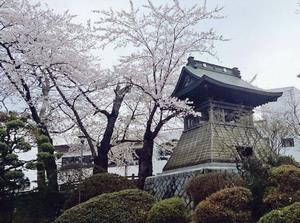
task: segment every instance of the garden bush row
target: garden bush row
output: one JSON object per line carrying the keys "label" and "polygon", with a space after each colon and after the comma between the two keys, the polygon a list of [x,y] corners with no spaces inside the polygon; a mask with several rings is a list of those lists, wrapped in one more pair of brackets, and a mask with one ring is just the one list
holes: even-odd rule
{"label": "garden bush row", "polygon": [[240,186],[244,186],[245,182],[236,174],[224,172],[212,172],[206,174],[198,175],[192,178],[188,183],[186,187],[186,191],[188,195],[192,198],[195,207],[200,201],[201,201],[208,197],[210,195],[216,192],[225,188],[235,187]]}
{"label": "garden bush row", "polygon": [[71,208],[79,203],[79,191],[80,193],[80,201],[82,202],[86,201],[91,198],[105,193],[110,193],[115,192],[126,189],[135,189],[136,187],[134,183],[126,178],[115,174],[105,173],[98,173],[88,178],[78,185],[78,186],[69,196],[69,197],[65,203],[64,208],[65,209]]}
{"label": "garden bush row", "polygon": [[184,205],[181,199],[177,198],[173,198],[161,201],[156,203],[156,201],[154,197],[146,192],[136,189],[130,189],[112,193],[106,193],[92,198],[87,201],[65,211],[61,216],[56,219],[55,223],[188,223],[188,216]]}
{"label": "garden bush row", "polygon": [[[116,180],[119,176],[108,174],[98,174],[85,181],[85,187],[87,191],[85,199],[90,199],[65,211],[54,223],[75,223],[79,222],[110,223],[118,222],[147,223],[187,223],[193,221],[193,223],[253,223],[258,220],[253,218],[253,196],[250,190],[246,188],[245,182],[238,175],[221,172],[206,174],[194,177],[188,184],[186,189],[188,194],[191,196],[195,204],[195,209],[190,213],[180,198],[171,198],[157,202],[154,197],[145,192],[136,189],[122,190],[125,187],[134,188],[134,185],[122,183],[123,182],[116,183],[117,187],[105,188],[108,184],[104,179],[107,177],[109,181],[113,179]],[[300,222],[299,219],[299,191],[300,169],[291,165],[282,165],[271,169],[269,176],[267,189],[263,197],[264,204],[268,207],[265,211],[271,211],[260,219],[258,223],[279,223],[283,222],[294,223]],[[96,178],[102,178],[103,182],[96,180]],[[90,191],[90,185],[94,189],[92,193]],[[122,177],[115,182],[126,179]],[[278,208],[282,209],[274,210]]]}
{"label": "garden bush row", "polygon": [[[235,187],[230,188],[230,184],[228,184],[228,179],[232,179],[234,176],[229,177],[224,173],[212,173],[205,175],[199,176],[191,180],[188,185],[187,190],[193,200],[196,204],[200,201],[194,211],[193,222],[198,223],[220,222],[237,223],[242,222],[248,223],[257,222],[253,218],[253,212],[254,208],[253,196],[249,190],[243,187]],[[273,167],[270,171],[266,190],[263,196],[264,213],[271,211],[271,212],[261,219],[259,223],[272,223],[283,222],[300,223],[299,209],[300,195],[300,168],[293,165],[282,165],[277,167]],[[222,188],[226,188],[214,193],[217,189]],[[214,177],[214,180],[210,180],[209,177]],[[278,221],[274,221],[275,217],[279,219]],[[240,182],[235,179],[234,182]],[[191,190],[192,187],[195,191]]]}

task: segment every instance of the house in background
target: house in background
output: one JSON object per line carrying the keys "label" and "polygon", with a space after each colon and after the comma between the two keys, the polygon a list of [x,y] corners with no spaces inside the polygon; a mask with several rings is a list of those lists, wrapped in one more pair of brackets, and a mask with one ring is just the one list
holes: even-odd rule
{"label": "house in background", "polygon": [[[287,119],[293,119],[294,121],[295,127],[299,129],[300,125],[299,121],[296,120],[300,117],[300,90],[296,88],[291,86],[292,87],[276,88],[270,90],[276,92],[280,91],[284,94],[275,102],[271,102],[264,105],[259,108],[257,112],[258,113],[263,116],[264,114],[270,117],[274,117],[282,119],[282,121],[287,121]],[[292,133],[288,134],[280,139],[281,153],[283,155],[287,155],[292,156],[298,161],[300,161],[300,138],[292,131]]]}
{"label": "house in background", "polygon": [[[110,156],[108,172],[118,174],[123,176],[127,176],[138,175],[138,158],[135,152],[138,149],[142,148],[142,143],[124,143],[120,145],[113,147],[110,152]],[[92,174],[92,170],[93,158],[90,151],[85,144],[63,144],[55,146],[55,151],[63,154],[60,159],[57,160],[58,171],[67,167],[68,166],[76,166],[77,163],[80,168],[81,160],[82,160],[84,176],[88,176]],[[153,174],[155,175],[161,173],[165,165],[171,154],[174,147],[178,141],[182,131],[181,124],[179,121],[174,128],[168,130],[162,131],[157,137],[155,141],[154,147],[153,164]],[[65,183],[64,179],[59,172],[59,184]]]}

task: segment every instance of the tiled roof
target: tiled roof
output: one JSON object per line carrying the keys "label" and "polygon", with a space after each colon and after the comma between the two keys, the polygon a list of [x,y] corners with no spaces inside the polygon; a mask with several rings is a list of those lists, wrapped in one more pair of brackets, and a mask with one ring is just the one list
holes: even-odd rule
{"label": "tiled roof", "polygon": [[179,168],[188,167],[200,164],[212,162],[221,162],[232,163],[236,162],[235,159],[237,156],[236,146],[248,146],[253,147],[254,155],[262,159],[266,158],[267,154],[270,154],[269,148],[266,142],[262,138],[254,127],[247,127],[219,124],[208,122],[194,129],[183,132],[183,133],[172,155],[164,168],[165,171]]}
{"label": "tiled roof", "polygon": [[233,88],[241,88],[246,89],[252,91],[264,93],[272,93],[276,94],[281,92],[277,92],[265,90],[257,87],[245,81],[238,77],[224,73],[224,72],[213,71],[204,69],[196,68],[190,65],[184,66],[187,71],[195,75],[200,78],[209,78],[220,83],[227,85]]}

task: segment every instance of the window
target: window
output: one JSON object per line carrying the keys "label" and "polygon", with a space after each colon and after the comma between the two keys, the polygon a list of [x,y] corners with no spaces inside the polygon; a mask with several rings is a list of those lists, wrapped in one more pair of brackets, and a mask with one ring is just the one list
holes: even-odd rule
{"label": "window", "polygon": [[292,138],[285,138],[281,139],[281,141],[282,147],[294,147],[294,139]]}
{"label": "window", "polygon": [[[69,164],[73,164],[75,163],[80,164],[81,162],[81,157],[79,156],[75,156],[71,157],[63,157],[62,160],[62,166],[68,165]],[[86,155],[82,157],[83,159],[83,164],[93,164],[93,157],[90,155]]]}
{"label": "window", "polygon": [[200,119],[199,117],[189,116],[185,118],[185,129],[190,129],[199,125],[200,123]]}

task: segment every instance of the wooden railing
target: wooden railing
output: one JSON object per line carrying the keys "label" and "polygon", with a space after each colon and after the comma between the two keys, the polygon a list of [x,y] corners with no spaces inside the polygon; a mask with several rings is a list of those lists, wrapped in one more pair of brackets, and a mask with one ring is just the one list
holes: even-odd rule
{"label": "wooden railing", "polygon": [[139,178],[137,175],[133,174],[130,176],[124,176],[129,180],[138,180]]}

